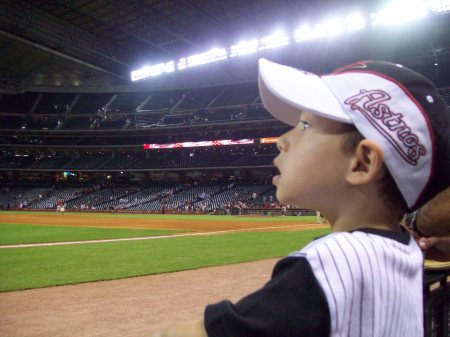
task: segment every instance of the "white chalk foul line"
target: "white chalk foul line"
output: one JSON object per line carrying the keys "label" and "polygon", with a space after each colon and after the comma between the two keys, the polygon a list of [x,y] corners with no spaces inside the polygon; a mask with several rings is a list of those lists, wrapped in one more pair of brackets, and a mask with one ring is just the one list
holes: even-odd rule
{"label": "white chalk foul line", "polygon": [[126,238],[110,239],[93,240],[79,241],[55,242],[44,243],[24,244],[4,245],[0,245],[0,249],[22,248],[35,247],[58,246],[71,245],[82,244],[105,243],[111,242],[134,241],[150,240],[161,239],[178,238],[183,237],[198,236],[213,235],[230,233],[237,232],[256,231],[260,230],[275,229],[282,229],[300,227],[309,226],[312,224],[299,224],[301,225],[278,226],[268,227],[254,228],[216,231],[195,233],[179,234],[158,236]]}

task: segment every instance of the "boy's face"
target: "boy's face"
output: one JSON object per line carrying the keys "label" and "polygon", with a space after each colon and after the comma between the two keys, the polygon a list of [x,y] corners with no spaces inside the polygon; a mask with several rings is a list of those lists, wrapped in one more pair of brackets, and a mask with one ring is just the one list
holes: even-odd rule
{"label": "boy's face", "polygon": [[306,112],[301,112],[300,121],[297,126],[280,137],[277,144],[280,153],[274,160],[275,165],[281,173],[273,177],[273,183],[277,188],[277,197],[280,202],[299,206],[307,208],[323,210],[323,205],[333,205],[340,198],[345,186],[345,173],[349,165],[350,155],[342,152],[342,137],[349,128],[345,124],[326,119]]}

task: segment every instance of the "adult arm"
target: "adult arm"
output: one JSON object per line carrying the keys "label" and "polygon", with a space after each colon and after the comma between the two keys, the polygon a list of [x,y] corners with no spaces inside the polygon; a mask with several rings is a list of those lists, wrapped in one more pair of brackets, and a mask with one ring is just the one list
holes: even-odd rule
{"label": "adult arm", "polygon": [[440,236],[450,236],[450,187],[449,187],[427,203],[421,209],[418,215],[417,222],[417,227],[422,234],[435,237]]}
{"label": "adult arm", "polygon": [[450,261],[450,237],[421,237],[418,239],[418,243],[421,249],[425,251],[425,255],[427,259],[438,261]]}
{"label": "adult arm", "polygon": [[420,212],[418,213],[416,226],[420,233],[422,233],[429,237],[418,237],[418,245],[425,251],[426,257],[428,259],[439,261],[450,261],[450,188],[447,188],[421,208]]}

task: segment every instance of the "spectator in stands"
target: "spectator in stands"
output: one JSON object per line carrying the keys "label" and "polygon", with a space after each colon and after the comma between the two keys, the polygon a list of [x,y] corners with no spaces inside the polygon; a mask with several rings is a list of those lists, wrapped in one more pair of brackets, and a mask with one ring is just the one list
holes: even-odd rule
{"label": "spectator in stands", "polygon": [[247,114],[244,110],[243,112],[240,112],[238,116],[239,121],[240,120],[244,120],[246,118]]}
{"label": "spectator in stands", "polygon": [[200,122],[200,118],[198,114],[195,114],[192,121],[193,124],[198,123]]}

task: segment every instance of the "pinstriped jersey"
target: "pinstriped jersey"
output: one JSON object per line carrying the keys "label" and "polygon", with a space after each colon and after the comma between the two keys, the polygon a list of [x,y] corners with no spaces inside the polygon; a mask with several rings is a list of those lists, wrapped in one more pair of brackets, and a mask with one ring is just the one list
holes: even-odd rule
{"label": "pinstriped jersey", "polygon": [[423,336],[423,321],[422,276],[423,256],[420,249],[414,240],[409,240],[409,244],[403,244],[395,240],[371,233],[364,231],[334,233],[313,242],[296,255],[304,256],[308,261],[317,280],[324,292],[327,301],[331,319],[331,329],[330,336],[399,337],[397,336],[419,337]]}
{"label": "pinstriped jersey", "polygon": [[413,239],[406,233],[396,233],[372,229],[361,229],[353,232],[339,232],[330,234],[314,241],[304,248],[279,261],[275,267],[270,281],[261,289],[243,298],[235,304],[226,300],[206,307],[205,312],[205,327],[209,337],[231,336],[236,337],[338,337],[423,337],[422,271],[423,259],[421,251]]}

